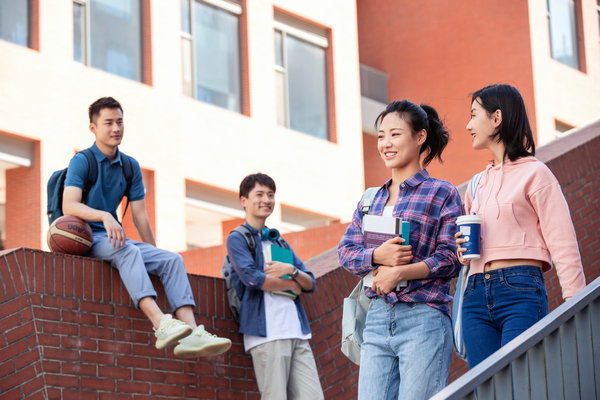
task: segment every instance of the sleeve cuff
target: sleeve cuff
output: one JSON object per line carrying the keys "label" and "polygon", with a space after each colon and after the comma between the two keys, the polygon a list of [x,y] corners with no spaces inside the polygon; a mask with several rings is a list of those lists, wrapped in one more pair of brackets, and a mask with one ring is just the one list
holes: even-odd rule
{"label": "sleeve cuff", "polygon": [[365,249],[364,259],[365,261],[365,266],[370,266],[372,267],[379,266],[373,262],[373,255],[375,248],[367,248],[369,249]]}
{"label": "sleeve cuff", "polygon": [[424,260],[423,261],[427,266],[429,268],[429,272],[428,277],[431,276],[432,272],[433,272],[436,265],[436,261],[431,257]]}

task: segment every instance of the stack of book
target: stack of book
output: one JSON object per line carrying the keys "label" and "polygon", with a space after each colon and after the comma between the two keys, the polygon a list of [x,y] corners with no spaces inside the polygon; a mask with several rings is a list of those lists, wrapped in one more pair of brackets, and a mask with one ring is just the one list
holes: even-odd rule
{"label": "stack of book", "polygon": [[[392,238],[400,236],[405,240],[403,245],[409,245],[410,222],[401,220],[403,218],[388,216],[365,214],[362,219],[364,247],[369,248],[378,247],[386,241]],[[363,282],[364,286],[371,287],[373,282],[373,274],[372,272],[363,278]],[[407,281],[400,281],[395,289],[407,286]]]}
{"label": "stack of book", "polygon": [[[263,252],[266,262],[277,261],[294,265],[294,260],[292,251],[286,248],[280,247],[274,244],[271,244],[265,248]],[[271,293],[274,295],[279,295],[288,297],[292,299],[296,299],[297,295],[293,291],[289,290],[284,290],[282,291],[272,291]],[[289,274],[282,277],[284,279],[291,279],[291,276]]]}

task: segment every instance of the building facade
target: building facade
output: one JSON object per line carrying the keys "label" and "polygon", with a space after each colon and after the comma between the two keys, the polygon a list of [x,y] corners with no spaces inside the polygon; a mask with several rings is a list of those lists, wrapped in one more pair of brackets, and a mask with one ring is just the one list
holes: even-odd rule
{"label": "building facade", "polygon": [[46,183],[52,172],[65,167],[74,153],[93,144],[86,107],[101,96],[114,96],[124,107],[125,132],[121,150],[135,157],[142,167],[146,189],[147,206],[159,246],[176,251],[222,244],[224,223],[243,217],[237,194],[240,181],[245,175],[259,171],[269,174],[277,181],[277,207],[269,223],[286,233],[349,218],[364,187],[357,30],[355,3],[347,1],[153,0],[76,0],[72,1],[2,0],[0,6],[0,227],[4,247],[46,248]]}
{"label": "building facade", "polygon": [[[429,169],[433,175],[459,185],[486,166],[490,157],[486,152],[474,152],[471,147],[471,137],[466,130],[471,102],[470,93],[488,84],[505,83],[518,87],[524,98],[538,147],[568,133],[571,128],[581,126],[600,116],[600,0],[533,0],[449,1],[443,2],[428,0],[416,2],[388,0],[358,1],[357,3],[359,47],[361,74],[370,77],[362,82],[365,177],[367,187],[379,185],[389,177],[377,153],[373,125],[376,115],[389,101],[407,98],[415,102],[433,105],[444,119],[451,133],[451,141],[444,154],[444,165],[433,162]],[[378,88],[387,88],[387,93]]]}

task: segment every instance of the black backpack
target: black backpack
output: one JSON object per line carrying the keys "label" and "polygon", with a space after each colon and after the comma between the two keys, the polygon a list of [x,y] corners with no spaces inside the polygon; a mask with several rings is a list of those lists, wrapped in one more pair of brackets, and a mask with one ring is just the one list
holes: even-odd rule
{"label": "black backpack", "polygon": [[[59,217],[63,216],[62,207],[64,184],[68,168],[56,171],[52,174],[48,182],[47,187],[48,202],[47,207],[47,213],[50,224]],[[79,152],[84,155],[88,163],[88,169],[87,178],[82,193],[82,203],[86,203],[88,194],[90,190],[96,182],[98,175],[98,164],[91,149],[89,148]],[[125,193],[127,197],[127,201],[123,217],[127,210],[129,202],[129,191],[131,187],[133,176],[133,167],[130,157],[121,152],[122,168],[127,183]]]}
{"label": "black backpack", "polygon": [[[229,305],[233,318],[237,322],[239,322],[239,312],[241,304],[241,299],[244,293],[244,287],[242,284],[242,293],[238,293],[234,286],[231,274],[233,269],[228,255],[226,255],[224,263],[221,270],[221,273],[225,281],[227,292],[227,297]],[[233,230],[241,234],[242,234],[250,251],[254,260],[256,253],[256,242],[249,228],[244,225],[240,225]],[[289,245],[281,237],[276,240],[278,246],[289,249]]]}

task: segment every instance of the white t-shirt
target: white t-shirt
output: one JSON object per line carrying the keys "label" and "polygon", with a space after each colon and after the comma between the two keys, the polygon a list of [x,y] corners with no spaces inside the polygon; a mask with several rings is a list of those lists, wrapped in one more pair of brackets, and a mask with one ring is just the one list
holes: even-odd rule
{"label": "white t-shirt", "polygon": [[[252,348],[261,344],[272,341],[282,339],[310,339],[312,335],[302,333],[301,325],[294,300],[286,296],[277,295],[273,295],[268,291],[264,291],[263,294],[265,307],[266,327],[267,337],[244,334],[244,345],[246,353]],[[262,249],[273,243],[269,241],[262,241]]]}

